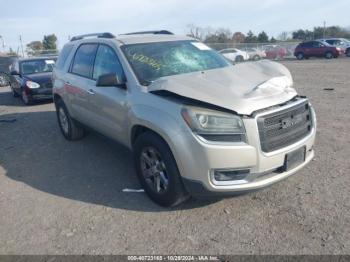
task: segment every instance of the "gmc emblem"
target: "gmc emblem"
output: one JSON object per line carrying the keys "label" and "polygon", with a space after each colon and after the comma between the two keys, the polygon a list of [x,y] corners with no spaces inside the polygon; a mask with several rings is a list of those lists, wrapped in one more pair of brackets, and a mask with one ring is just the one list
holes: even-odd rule
{"label": "gmc emblem", "polygon": [[285,129],[293,126],[295,123],[292,118],[284,118],[286,119],[282,119],[282,129]]}

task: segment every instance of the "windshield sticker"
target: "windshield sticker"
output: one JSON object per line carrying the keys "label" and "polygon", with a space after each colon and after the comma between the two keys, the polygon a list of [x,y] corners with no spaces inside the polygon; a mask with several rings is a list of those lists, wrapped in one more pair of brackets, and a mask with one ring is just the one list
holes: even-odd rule
{"label": "windshield sticker", "polygon": [[50,64],[55,64],[55,61],[53,60],[45,60],[45,63],[49,65]]}
{"label": "windshield sticker", "polygon": [[141,54],[134,54],[130,57],[135,61],[139,61],[137,62],[143,63],[148,65],[157,71],[161,69],[161,64],[155,60],[151,58]]}
{"label": "windshield sticker", "polygon": [[203,43],[199,42],[192,42],[190,43],[198,49],[203,51],[210,50],[211,50],[211,48]]}

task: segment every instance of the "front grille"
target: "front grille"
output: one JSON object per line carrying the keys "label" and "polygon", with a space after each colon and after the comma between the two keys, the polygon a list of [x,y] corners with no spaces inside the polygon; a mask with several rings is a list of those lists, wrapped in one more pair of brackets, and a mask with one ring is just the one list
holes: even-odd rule
{"label": "front grille", "polygon": [[312,129],[312,119],[310,107],[307,101],[290,108],[273,113],[262,116],[257,118],[261,147],[263,152],[269,152],[283,148],[297,142],[308,135]]}

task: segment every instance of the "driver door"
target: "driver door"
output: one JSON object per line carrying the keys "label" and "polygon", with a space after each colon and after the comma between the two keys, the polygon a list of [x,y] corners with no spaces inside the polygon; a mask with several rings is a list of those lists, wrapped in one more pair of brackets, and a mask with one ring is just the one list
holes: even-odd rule
{"label": "driver door", "polygon": [[[101,133],[111,138],[120,142],[125,141],[126,134],[125,129],[126,125],[127,105],[127,94],[126,85],[118,87],[114,86],[95,86],[90,90],[91,92],[89,99],[89,110],[91,113],[91,119],[94,124],[94,129],[98,130]],[[124,71],[117,55],[113,48],[104,44],[100,44],[97,51],[93,71],[93,80],[97,81],[100,76],[113,73],[117,75],[120,79],[125,79]]]}

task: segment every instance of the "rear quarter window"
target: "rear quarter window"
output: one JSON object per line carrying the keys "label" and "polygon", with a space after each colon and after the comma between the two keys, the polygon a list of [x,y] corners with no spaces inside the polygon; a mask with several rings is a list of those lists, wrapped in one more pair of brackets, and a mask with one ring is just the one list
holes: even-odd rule
{"label": "rear quarter window", "polygon": [[55,66],[57,69],[62,70],[69,55],[73,48],[73,45],[65,45],[60,53],[57,61]]}

